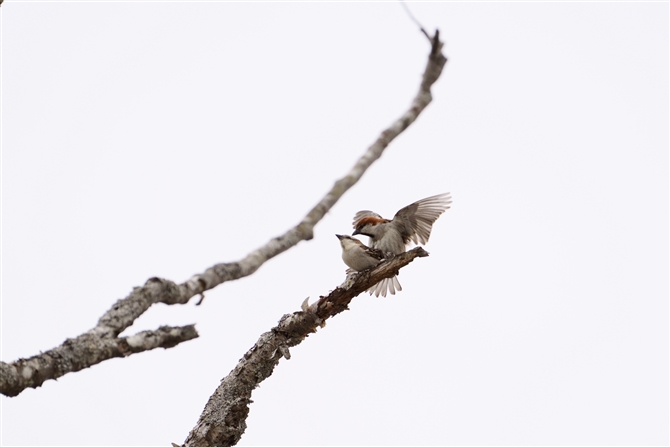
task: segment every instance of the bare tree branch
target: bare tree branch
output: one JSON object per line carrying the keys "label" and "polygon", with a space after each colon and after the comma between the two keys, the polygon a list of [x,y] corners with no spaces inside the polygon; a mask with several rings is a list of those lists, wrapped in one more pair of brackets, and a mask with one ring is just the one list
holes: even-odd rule
{"label": "bare tree branch", "polygon": [[431,87],[437,81],[447,60],[441,52],[443,44],[439,39],[439,30],[435,35],[431,40],[431,50],[419,91],[413,100],[410,108],[388,128],[384,131],[357,162],[348,174],[338,180],[326,195],[304,218],[298,225],[254,251],[238,262],[218,264],[208,269],[202,274],[196,275],[181,286],[187,289],[186,293],[199,294],[224,282],[240,278],[252,274],[266,261],[295,245],[302,240],[310,240],[313,236],[313,228],[333,206],[345,192],[359,180],[374,161],[380,158],[384,150],[394,139],[416,120],[419,115],[432,100]]}
{"label": "bare tree branch", "polygon": [[431,38],[429,34],[425,31],[425,29],[422,25],[414,16],[409,8],[406,4],[404,0],[400,0],[400,3],[403,8],[413,22],[418,26],[420,30],[428,39],[431,43],[433,42],[433,38]]}
{"label": "bare tree branch", "polygon": [[99,320],[94,328],[73,339],[67,339],[62,345],[28,359],[20,359],[11,363],[0,362],[0,393],[14,397],[28,387],[37,388],[46,380],[55,379],[68,373],[87,368],[110,358],[127,356],[136,353],[160,347],[169,348],[180,343],[199,337],[194,325],[174,328],[164,326],[155,331],[146,331],[127,338],[118,338],[119,334],[132,325],[134,321],[152,305],[159,302],[167,304],[185,303],[189,300],[183,298],[181,288],[172,282],[157,278],[150,278],[143,287],[135,287],[129,296],[116,302]]}
{"label": "bare tree branch", "polygon": [[[388,144],[413,123],[432,100],[430,89],[440,75],[447,60],[441,53],[443,43],[439,39],[438,31],[431,40],[432,46],[419,90],[408,110],[378,137],[346,175],[337,181],[323,199],[312,208],[299,224],[255,250],[239,261],[217,264],[180,285],[165,279],[151,278],[141,287],[136,287],[129,296],[119,300],[100,319],[96,327],[74,339],[68,340],[60,346],[30,359],[8,363],[0,362],[0,393],[10,396],[15,396],[28,387],[39,387],[45,380],[57,378],[65,374],[86,368],[118,355],[110,354],[109,344],[121,343],[117,336],[127,328],[152,305],[159,302],[167,304],[186,304],[194,295],[200,295],[222,283],[251,275],[265,262],[304,240],[312,240],[314,227],[334,205],[344,193],[356,183],[370,166],[380,157]],[[190,337],[177,341],[172,345],[198,336],[196,330],[191,327]],[[122,351],[127,355],[140,351]],[[28,361],[31,367],[24,367]]]}
{"label": "bare tree branch", "polygon": [[276,327],[261,335],[258,341],[243,357],[235,368],[223,380],[215,392],[210,398],[197,424],[184,443],[184,447],[212,447],[231,446],[237,443],[246,429],[246,419],[248,415],[252,391],[264,380],[270,376],[282,357],[290,359],[289,348],[297,345],[318,328],[324,326],[326,320],[347,309],[352,299],[383,279],[392,277],[397,274],[399,269],[412,262],[415,258],[429,256],[421,246],[410,251],[396,256],[382,263],[373,269],[359,273],[354,278],[311,305],[303,305],[303,310],[282,316]]}
{"label": "bare tree branch", "polygon": [[15,396],[28,387],[39,387],[46,379],[55,379],[69,372],[75,372],[112,358],[125,356],[161,347],[166,349],[199,336],[193,324],[182,327],[161,326],[157,331],[144,331],[130,337],[114,338],[103,336],[92,330],[73,339],[68,339],[58,347],[27,359],[20,359],[9,364],[0,361],[0,391],[7,396]]}

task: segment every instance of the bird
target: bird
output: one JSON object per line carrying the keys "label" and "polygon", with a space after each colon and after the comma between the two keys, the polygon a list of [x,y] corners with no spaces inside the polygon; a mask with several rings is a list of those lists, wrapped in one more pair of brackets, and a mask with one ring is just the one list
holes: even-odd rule
{"label": "bird", "polygon": [[[343,235],[335,234],[340,241],[342,249],[342,258],[345,264],[352,270],[358,272],[364,271],[376,266],[384,259],[384,254],[379,250],[374,249],[367,246],[357,239],[348,235]],[[372,295],[386,297],[387,292],[394,296],[397,290],[401,292],[402,288],[396,276],[390,278],[386,278],[379,282],[367,291]]]}
{"label": "bird", "polygon": [[378,214],[368,210],[359,211],[354,217],[353,224],[354,231],[352,235],[364,235],[370,238],[369,244],[371,248],[381,250],[384,255],[395,255],[405,252],[407,245],[411,242],[417,245],[424,245],[428,242],[433,225],[442,213],[450,208],[451,200],[450,193],[444,193],[419,200],[399,210],[392,220],[385,219]]}

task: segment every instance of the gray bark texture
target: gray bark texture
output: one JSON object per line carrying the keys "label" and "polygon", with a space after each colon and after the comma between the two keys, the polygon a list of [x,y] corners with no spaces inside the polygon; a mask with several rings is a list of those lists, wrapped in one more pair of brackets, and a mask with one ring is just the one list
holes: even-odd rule
{"label": "gray bark texture", "polygon": [[[206,405],[196,425],[184,442],[183,447],[222,447],[236,445],[245,431],[252,391],[264,380],[271,375],[280,358],[290,359],[289,348],[298,344],[319,327],[323,327],[327,319],[347,309],[352,299],[383,279],[392,277],[404,266],[416,258],[429,255],[421,246],[383,262],[371,270],[361,272],[351,277],[341,286],[311,305],[303,304],[302,310],[282,317],[276,327],[261,335],[258,341],[243,357],[235,368],[223,380]],[[419,90],[409,110],[390,127],[386,129],[360,160],[348,176],[338,181],[331,192],[347,189],[357,181],[370,164],[379,157],[386,146],[415,120],[432,100],[430,88],[439,77],[447,60],[441,53],[443,44],[439,39],[439,31],[431,38],[421,29],[431,42],[431,50]],[[320,212],[316,206],[310,213]],[[182,447],[174,443],[173,447]],[[364,166],[363,170],[356,169]]]}
{"label": "gray bark texture", "polygon": [[108,359],[125,356],[161,347],[167,349],[180,343],[199,337],[194,325],[179,327],[163,326],[154,331],[144,331],[129,337],[117,337],[153,304],[160,302],[171,304],[189,301],[182,298],[180,287],[169,281],[157,278],[150,278],[143,287],[136,287],[128,297],[118,301],[100,319],[94,328],[73,339],[68,339],[58,347],[27,359],[20,359],[11,363],[0,362],[0,392],[8,397],[16,396],[28,387],[37,388],[46,380],[58,378],[68,373],[79,371]]}
{"label": "gray bark texture", "polygon": [[93,329],[50,350],[27,359],[20,359],[10,363],[0,362],[0,393],[9,396],[16,396],[28,387],[37,388],[45,381],[84,369],[111,358],[125,356],[159,347],[168,348],[199,336],[193,325],[173,328],[162,327],[155,331],[145,331],[130,337],[121,338],[117,337],[155,303],[174,304],[185,304],[193,297],[213,288],[222,283],[250,275],[268,260],[296,245],[301,241],[312,239],[314,226],[318,223],[348,189],[356,183],[390,143],[411,124],[432,100],[430,88],[439,77],[447,60],[441,53],[443,44],[439,39],[439,31],[432,38],[422,30],[431,43],[431,49],[420,87],[409,109],[387,129],[375,141],[347,174],[336,182],[324,198],[311,209],[299,224],[250,253],[244,258],[235,262],[217,264],[179,285],[169,280],[158,278],[151,278],[141,287],[134,288],[130,295],[117,301],[100,319]]}
{"label": "gray bark texture", "polygon": [[299,344],[319,327],[325,326],[326,320],[347,309],[352,299],[383,279],[392,277],[398,273],[399,269],[412,262],[415,258],[429,256],[421,246],[416,248],[385,261],[372,269],[352,275],[345,283],[311,305],[303,304],[302,310],[282,316],[277,326],[260,336],[259,340],[243,357],[235,368],[223,379],[215,392],[210,398],[197,424],[185,441],[183,447],[209,447],[232,446],[238,442],[245,431],[252,391],[264,380],[270,376],[282,357],[290,360],[289,348]]}

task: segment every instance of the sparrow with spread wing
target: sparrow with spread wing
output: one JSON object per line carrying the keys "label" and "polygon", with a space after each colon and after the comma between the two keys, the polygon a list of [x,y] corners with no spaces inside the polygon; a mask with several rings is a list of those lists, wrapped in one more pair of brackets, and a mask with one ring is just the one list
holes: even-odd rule
{"label": "sparrow with spread wing", "polygon": [[395,255],[405,252],[407,244],[411,242],[418,245],[427,243],[429,239],[433,225],[442,213],[450,208],[451,200],[450,192],[426,198],[413,203],[399,210],[392,220],[385,219],[378,214],[368,210],[360,211],[355,215],[353,223],[354,230],[353,235],[362,234],[370,237],[370,247],[381,251],[385,254],[391,253]]}

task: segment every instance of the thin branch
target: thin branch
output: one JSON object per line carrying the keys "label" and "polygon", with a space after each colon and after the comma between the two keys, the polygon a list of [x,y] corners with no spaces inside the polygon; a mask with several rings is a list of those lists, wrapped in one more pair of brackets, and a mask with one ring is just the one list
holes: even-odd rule
{"label": "thin branch", "polygon": [[348,189],[352,187],[363,175],[373,162],[380,158],[385,148],[413,122],[432,100],[431,87],[437,81],[447,60],[441,52],[443,44],[439,39],[439,31],[436,31],[435,36],[429,39],[431,43],[431,52],[422,79],[419,91],[413,100],[410,108],[388,128],[384,131],[357,162],[347,175],[338,180],[322,200],[314,206],[299,224],[282,235],[271,240],[265,245],[254,251],[238,262],[218,264],[195,276],[179,287],[186,289],[182,292],[190,297],[210,289],[226,281],[238,279],[253,273],[266,261],[292,247],[301,241],[312,239],[314,226],[318,223]]}
{"label": "thin branch", "polygon": [[429,256],[420,246],[411,251],[398,255],[370,270],[362,272],[310,306],[303,305],[303,310],[282,316],[276,327],[261,335],[258,341],[243,357],[235,368],[223,379],[215,392],[210,398],[198,422],[185,441],[184,447],[211,447],[231,446],[237,443],[246,429],[246,419],[248,415],[252,391],[264,380],[270,376],[282,357],[290,359],[289,348],[297,345],[319,328],[325,325],[326,320],[347,309],[352,299],[383,279],[392,277],[402,268],[418,257]]}
{"label": "thin branch", "polygon": [[418,26],[420,30],[428,39],[428,40],[432,42],[433,40],[428,33],[427,33],[422,25],[415,17],[412,13],[409,8],[406,4],[404,0],[400,0],[400,3],[403,8],[413,22]]}
{"label": "thin branch", "polygon": [[46,379],[55,379],[67,373],[81,370],[108,359],[127,356],[136,353],[159,348],[170,348],[182,342],[197,338],[198,334],[193,325],[181,327],[162,326],[157,331],[144,331],[130,337],[114,338],[105,337],[90,331],[75,338],[66,340],[61,346],[27,359],[20,359],[9,364],[0,361],[0,392],[10,397],[15,396],[28,387],[39,387]]}
{"label": "thin branch", "polygon": [[[16,376],[21,360],[8,364],[0,361],[0,393],[14,396],[28,387],[39,387],[46,380],[55,379],[65,374],[86,368],[112,357],[103,350],[106,343],[115,343],[116,337],[132,324],[141,315],[155,303],[176,304],[186,304],[194,295],[200,295],[224,282],[238,279],[253,274],[263,263],[305,240],[312,240],[314,227],[344,194],[350,188],[361,178],[366,171],[381,155],[390,142],[412,124],[432,100],[430,89],[439,77],[447,60],[441,53],[442,45],[437,31],[431,40],[432,46],[419,90],[408,110],[378,137],[346,175],[337,181],[325,197],[310,210],[300,223],[282,235],[271,239],[268,243],[252,252],[240,261],[215,265],[179,285],[169,280],[158,278],[151,278],[141,287],[134,288],[130,295],[117,301],[100,319],[96,327],[76,338],[29,360],[46,356],[58,359],[58,368],[21,369],[20,381]],[[70,344],[87,346],[94,340],[88,349],[81,351],[86,353],[85,359],[75,357]],[[88,350],[97,346],[104,352]]]}
{"label": "thin branch", "polygon": [[0,362],[0,393],[9,396],[15,396],[27,388],[35,388],[41,386],[46,380],[59,378],[65,374],[78,371],[112,358],[126,356],[159,347],[170,348],[180,343],[199,337],[193,324],[180,328],[162,327],[155,331],[142,332],[128,338],[118,338],[119,334],[132,325],[137,318],[154,304],[160,302],[167,304],[185,303],[181,288],[172,282],[158,278],[150,278],[143,287],[135,287],[129,296],[116,302],[99,320],[94,328],[73,339],[67,339],[64,343],[57,347],[28,359],[20,359],[11,363]]}

